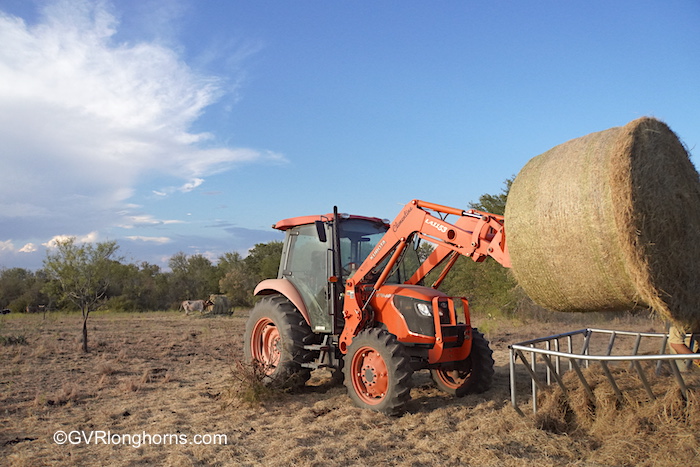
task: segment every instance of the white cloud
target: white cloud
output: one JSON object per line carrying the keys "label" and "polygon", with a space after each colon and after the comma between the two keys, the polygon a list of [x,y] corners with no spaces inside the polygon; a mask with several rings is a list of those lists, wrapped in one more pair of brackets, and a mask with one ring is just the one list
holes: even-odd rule
{"label": "white cloud", "polygon": [[138,236],[127,236],[126,238],[131,240],[147,242],[159,244],[163,244],[170,243],[172,240],[168,237],[158,237]]}
{"label": "white cloud", "polygon": [[20,250],[19,248],[19,252],[26,253],[32,253],[37,251],[38,249],[35,244],[31,243],[26,243]]}
{"label": "white cloud", "polygon": [[204,179],[198,178],[194,178],[180,187],[178,191],[185,192],[189,192],[193,190],[199,186],[204,182]]}
{"label": "white cloud", "polygon": [[[190,132],[191,125],[226,92],[235,92],[222,78],[200,74],[185,62],[178,49],[166,47],[157,42],[117,42],[116,33],[120,25],[106,3],[87,0],[56,0],[44,7],[37,24],[28,24],[19,18],[0,13],[0,139],[3,149],[3,182],[0,186],[0,221],[10,229],[5,234],[14,238],[48,237],[58,231],[97,230],[116,225],[139,223],[124,210],[139,184],[149,177],[174,177],[185,181],[178,190],[186,193],[201,185],[207,176],[225,171],[238,163],[285,160],[280,154],[243,148],[218,147],[212,134]],[[159,197],[175,193],[178,188],[152,190]]]}
{"label": "white cloud", "polygon": [[76,243],[81,244],[96,243],[99,239],[99,234],[94,231],[84,235],[80,236],[74,235],[57,235],[52,238],[47,242],[41,244],[48,248],[55,248],[59,242],[64,242],[72,238],[74,239]]}
{"label": "white cloud", "polygon": [[32,253],[38,250],[35,244],[31,243],[28,243],[18,250],[16,249],[12,240],[7,240],[5,241],[0,241],[0,251],[5,252],[11,252]]}
{"label": "white cloud", "polygon": [[122,217],[121,222],[118,227],[126,229],[132,229],[136,227],[153,226],[163,225],[182,224],[186,221],[176,220],[164,220],[158,219],[149,214],[130,214],[126,212],[122,212]]}

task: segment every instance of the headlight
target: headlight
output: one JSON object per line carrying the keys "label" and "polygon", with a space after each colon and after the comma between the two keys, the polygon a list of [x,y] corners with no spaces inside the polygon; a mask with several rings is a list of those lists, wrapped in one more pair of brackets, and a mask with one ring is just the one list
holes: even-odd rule
{"label": "headlight", "polygon": [[404,318],[409,330],[414,333],[427,336],[435,336],[435,325],[433,315],[433,310],[432,303],[425,300],[421,300],[405,296],[395,295],[393,299],[394,306],[401,314]]}
{"label": "headlight", "polygon": [[415,316],[419,318],[432,318],[433,314],[431,302],[398,295],[395,295],[393,301],[395,306],[408,320],[411,316]]}
{"label": "headlight", "polygon": [[432,316],[431,309],[430,305],[424,302],[417,302],[416,305],[416,309],[419,314],[423,316],[428,317]]}

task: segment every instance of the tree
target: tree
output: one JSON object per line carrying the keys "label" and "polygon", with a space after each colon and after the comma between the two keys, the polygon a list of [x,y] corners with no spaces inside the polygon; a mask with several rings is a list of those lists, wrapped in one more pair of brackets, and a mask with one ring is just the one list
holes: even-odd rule
{"label": "tree", "polygon": [[167,289],[167,276],[161,274],[159,266],[150,264],[146,261],[139,264],[121,264],[116,267],[116,271],[107,293],[108,299],[105,305],[111,310],[128,311],[144,311],[168,308],[169,303]]}
{"label": "tree", "polygon": [[[505,268],[491,258],[487,258],[483,263],[475,263],[470,259],[461,256],[443,283],[441,289],[450,295],[465,296],[469,299],[472,310],[484,314],[500,315],[513,310],[519,297],[516,283],[511,271]],[[504,182],[505,187],[499,195],[485,194],[479,197],[479,202],[468,203],[470,208],[495,214],[504,215],[508,194],[513,181],[513,176]]]}
{"label": "tree", "polygon": [[253,294],[255,286],[264,279],[277,277],[281,256],[283,243],[278,241],[273,241],[263,244],[256,244],[244,259],[238,252],[227,253],[219,258],[218,268],[219,272],[219,289],[227,295],[233,306],[250,306],[253,302]]}
{"label": "tree", "polygon": [[46,280],[44,274],[40,271],[36,273],[22,268],[12,268],[0,270],[0,306],[11,309],[14,312],[23,312],[29,307],[31,308],[37,305],[47,305],[47,297],[40,292]]}
{"label": "tree", "polygon": [[279,269],[280,261],[282,252],[283,242],[279,241],[272,241],[264,244],[256,244],[250,251],[244,260],[246,267],[246,271],[258,282],[264,279],[273,278],[277,277]]}
{"label": "tree", "polygon": [[206,298],[211,294],[218,292],[218,281],[217,270],[209,259],[200,254],[196,254],[188,256],[183,252],[179,252],[169,259],[169,265],[172,271],[170,278],[170,286],[173,293],[173,297],[177,300],[201,299]]}
{"label": "tree", "polygon": [[504,181],[505,188],[502,189],[501,193],[496,195],[488,194],[480,195],[478,204],[473,202],[469,203],[469,208],[484,211],[492,214],[503,215],[505,212],[506,203],[509,191],[513,182],[514,176]]}
{"label": "tree", "polygon": [[96,244],[87,244],[77,245],[74,237],[57,242],[55,252],[47,252],[47,256],[44,261],[44,269],[50,279],[54,280],[58,285],[57,289],[61,299],[69,301],[76,305],[81,311],[83,320],[82,333],[82,348],[84,352],[88,352],[88,342],[87,323],[90,312],[104,299],[120,260],[113,258],[119,248],[116,241],[101,242]]}
{"label": "tree", "polygon": [[219,287],[222,293],[226,294],[230,301],[232,306],[250,306],[252,302],[252,290],[255,286],[255,279],[250,277],[246,272],[245,262],[237,251],[232,253],[227,253],[219,258],[217,266],[220,278],[219,283]]}
{"label": "tree", "polygon": [[242,262],[241,265],[230,269],[223,278],[219,282],[221,291],[226,294],[230,301],[232,306],[236,306],[247,307],[252,305],[253,301],[253,292],[257,282],[252,278],[246,274]]}
{"label": "tree", "polygon": [[160,267],[157,265],[146,262],[140,262],[137,283],[131,293],[135,294],[135,299],[140,310],[147,310],[166,309],[169,303],[167,289],[167,276],[162,273]]}

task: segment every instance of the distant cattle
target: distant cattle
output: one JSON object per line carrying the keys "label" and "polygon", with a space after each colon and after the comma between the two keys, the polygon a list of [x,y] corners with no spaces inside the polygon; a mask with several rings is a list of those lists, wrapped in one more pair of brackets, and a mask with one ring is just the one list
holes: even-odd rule
{"label": "distant cattle", "polygon": [[4,309],[0,310],[0,314],[5,315],[3,314],[8,314],[12,311],[11,310],[6,308],[7,309]]}
{"label": "distant cattle", "polygon": [[46,311],[46,305],[30,305],[26,306],[26,313],[42,313]]}
{"label": "distant cattle", "polygon": [[214,304],[209,300],[186,300],[181,303],[180,309],[184,310],[186,315],[189,315],[190,312],[198,311],[201,313],[203,313],[206,307]]}

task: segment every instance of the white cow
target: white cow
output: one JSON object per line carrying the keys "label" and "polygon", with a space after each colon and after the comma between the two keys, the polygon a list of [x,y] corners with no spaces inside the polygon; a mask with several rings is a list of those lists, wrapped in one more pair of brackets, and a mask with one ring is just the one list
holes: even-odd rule
{"label": "white cow", "polygon": [[198,311],[201,313],[203,313],[206,307],[213,304],[208,300],[187,300],[182,302],[180,308],[184,310],[187,316],[191,312]]}

